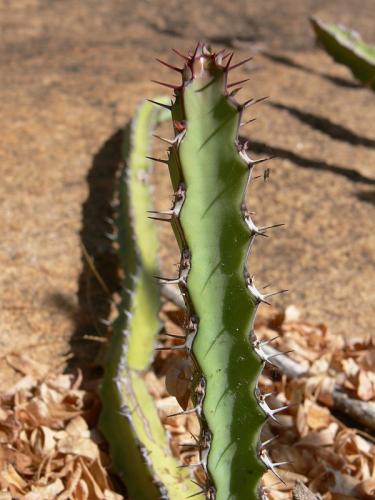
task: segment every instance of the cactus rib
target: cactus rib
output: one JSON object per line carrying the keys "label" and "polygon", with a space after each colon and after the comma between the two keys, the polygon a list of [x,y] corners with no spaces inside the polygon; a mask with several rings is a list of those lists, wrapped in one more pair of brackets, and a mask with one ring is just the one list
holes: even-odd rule
{"label": "cactus rib", "polygon": [[[160,327],[158,317],[160,293],[153,277],[158,267],[157,257],[158,241],[154,225],[147,217],[146,211],[151,209],[151,198],[148,178],[152,164],[150,160],[144,159],[150,148],[150,134],[157,123],[165,119],[167,113],[164,109],[156,110],[153,104],[147,102],[139,108],[136,118],[125,127],[123,148],[124,168],[120,181],[119,194],[119,207],[116,222],[119,260],[124,273],[121,302],[118,309],[118,316],[112,327],[112,336],[109,343],[105,372],[101,388],[102,411],[99,425],[109,443],[114,467],[127,487],[131,498],[138,500],[176,499],[181,500],[197,492],[197,487],[188,480],[189,476],[186,471],[177,468],[178,464],[171,454],[167,436],[160,421],[156,408],[143,379],[143,372],[148,368],[153,355],[155,339]],[[168,102],[160,98],[160,104]]]}
{"label": "cactus rib", "polygon": [[263,99],[252,99],[240,105],[228,91],[227,77],[233,54],[214,53],[205,45],[198,44],[196,50],[188,56],[178,53],[186,61],[182,73],[182,84],[174,89],[174,101],[171,107],[175,138],[169,147],[168,167],[175,195],[170,220],[181,251],[180,271],[177,278],[161,279],[161,283],[178,284],[190,313],[184,345],[176,347],[185,349],[187,356],[191,355],[195,368],[194,385],[192,395],[193,407],[187,411],[195,411],[200,419],[200,464],[206,474],[206,483],[202,486],[207,498],[219,500],[246,500],[257,498],[260,493],[260,479],[266,468],[273,470],[284,463],[272,464],[266,448],[267,443],[259,444],[260,430],[267,416],[272,417],[282,409],[272,410],[265,401],[267,395],[260,394],[257,383],[261,368],[268,359],[254,333],[253,325],[257,307],[273,294],[264,295],[258,291],[246,268],[246,263],[251,244],[258,235],[264,235],[266,228],[257,228],[244,204],[246,189],[257,161],[247,155],[247,146],[240,143],[238,133],[243,110]]}

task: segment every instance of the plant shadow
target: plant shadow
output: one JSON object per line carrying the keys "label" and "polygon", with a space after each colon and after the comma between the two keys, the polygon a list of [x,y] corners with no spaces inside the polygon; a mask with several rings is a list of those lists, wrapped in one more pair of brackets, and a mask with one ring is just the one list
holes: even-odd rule
{"label": "plant shadow", "polygon": [[371,204],[375,206],[375,190],[371,190],[369,191],[361,191],[356,193],[356,197],[361,201],[363,201]]}
{"label": "plant shadow", "polygon": [[[303,168],[330,172],[343,177],[355,183],[361,183],[369,185],[375,185],[375,179],[366,176],[357,170],[329,163],[322,160],[307,158],[296,153],[283,148],[271,146],[265,143],[257,141],[251,141],[251,150],[258,154],[265,154],[290,161],[299,167]],[[242,142],[246,141],[246,138],[240,137]]]}
{"label": "plant shadow", "polygon": [[[112,203],[116,190],[118,174],[121,163],[121,153],[122,129],[113,134],[99,149],[93,158],[92,164],[86,178],[89,190],[88,196],[82,207],[82,224],[80,234],[82,268],[78,282],[78,305],[75,316],[75,330],[70,342],[72,357],[66,368],[68,372],[78,367],[84,372],[84,378],[90,378],[89,374],[98,370],[98,358],[103,342],[106,332],[106,327],[100,320],[108,318],[111,308],[111,295],[119,289],[117,274],[118,265],[117,258],[108,234],[112,232],[110,222],[114,215]],[[89,340],[88,336],[94,340]],[[95,341],[96,336],[99,341]]]}
{"label": "plant shadow", "polygon": [[361,146],[371,148],[375,148],[375,140],[361,136],[340,124],[336,123],[329,119],[309,112],[304,111],[293,106],[271,101],[270,106],[276,109],[289,112],[289,114],[303,123],[335,140],[348,143],[354,146]]}
{"label": "plant shadow", "polygon": [[360,84],[354,81],[348,80],[341,77],[334,76],[318,71],[295,61],[291,58],[287,56],[263,51],[262,55],[274,62],[280,64],[302,71],[306,73],[315,75],[333,83],[338,86],[351,89],[355,88],[359,88],[362,86]]}

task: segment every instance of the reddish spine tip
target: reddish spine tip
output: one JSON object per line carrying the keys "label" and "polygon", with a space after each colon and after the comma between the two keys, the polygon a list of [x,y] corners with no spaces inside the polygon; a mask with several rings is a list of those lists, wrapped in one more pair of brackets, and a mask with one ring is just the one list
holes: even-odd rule
{"label": "reddish spine tip", "polygon": [[228,67],[228,71],[230,71],[248,62],[254,58],[252,57],[248,57],[240,62]]}
{"label": "reddish spine tip", "polygon": [[199,49],[201,46],[202,45],[200,41],[199,40],[192,55],[190,59],[191,61],[195,60],[196,57]]}
{"label": "reddish spine tip", "polygon": [[258,98],[259,99],[252,98],[246,101],[241,105],[242,109],[246,109],[248,107],[252,105],[254,105],[263,101],[269,98],[269,96],[264,96],[266,97]]}
{"label": "reddish spine tip", "polygon": [[168,88],[170,88],[174,90],[177,90],[181,88],[182,87],[178,85],[168,84],[168,83],[155,80],[152,79],[151,81],[154,83],[164,86]]}
{"label": "reddish spine tip", "polygon": [[158,162],[168,164],[168,160],[158,158],[149,156],[146,156],[147,159]]}
{"label": "reddish spine tip", "polygon": [[151,99],[147,99],[147,101],[164,108],[170,110],[173,108],[169,105],[164,104]]}
{"label": "reddish spine tip", "polygon": [[158,62],[167,67],[170,69],[174,70],[180,73],[182,73],[183,69],[180,68],[170,64],[158,58],[155,58]]}
{"label": "reddish spine tip", "polygon": [[234,54],[232,51],[229,55],[229,58],[225,67],[225,71],[228,71],[231,62]]}
{"label": "reddish spine tip", "polygon": [[171,50],[175,53],[180,57],[186,61],[190,61],[190,58],[187,56],[181,53],[177,50],[173,48]]}
{"label": "reddish spine tip", "polygon": [[238,85],[248,82],[251,79],[247,78],[233,83],[227,84],[227,88],[228,88]]}

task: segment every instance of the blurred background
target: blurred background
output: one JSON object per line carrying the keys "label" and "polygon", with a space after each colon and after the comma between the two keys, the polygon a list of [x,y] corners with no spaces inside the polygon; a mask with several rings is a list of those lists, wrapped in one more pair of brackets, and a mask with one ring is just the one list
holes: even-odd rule
{"label": "blurred background", "polygon": [[[272,236],[257,243],[249,266],[259,285],[272,284],[273,289],[289,288],[289,295],[275,297],[275,306],[297,305],[309,321],[323,322],[336,334],[346,336],[372,334],[374,319],[375,110],[373,93],[356,82],[348,69],[333,62],[324,52],[316,48],[308,17],[314,13],[326,21],[342,23],[359,31],[365,40],[374,45],[374,0],[316,1],[308,0],[262,1],[157,1],[0,0],[1,45],[0,76],[2,139],[0,154],[0,224],[3,232],[0,243],[1,351],[5,353],[24,347],[33,357],[59,369],[69,362],[65,352],[73,348],[75,363],[91,360],[92,347],[82,340],[83,335],[101,335],[105,328],[98,320],[109,313],[108,292],[115,290],[115,264],[110,240],[104,234],[111,231],[105,218],[113,213],[110,203],[116,188],[116,174],[120,161],[121,130],[141,101],[164,92],[149,80],[178,81],[153,58],[157,57],[176,65],[178,58],[170,49],[186,51],[202,39],[216,48],[234,49],[236,62],[253,54],[256,58],[236,71],[233,81],[251,77],[237,99],[271,96],[266,102],[248,111],[246,117],[258,120],[242,129],[254,156],[277,155],[270,166],[270,180],[259,179],[248,191],[248,207],[256,212],[255,221],[262,225],[285,223],[287,227],[273,230]],[[170,203],[171,188],[164,166],[155,166],[155,203],[163,208]],[[166,274],[173,275],[178,258],[173,236],[162,227],[162,256]],[[2,357],[0,364],[0,387],[8,386],[16,375]],[[84,253],[90,255],[108,290],[100,286]]]}

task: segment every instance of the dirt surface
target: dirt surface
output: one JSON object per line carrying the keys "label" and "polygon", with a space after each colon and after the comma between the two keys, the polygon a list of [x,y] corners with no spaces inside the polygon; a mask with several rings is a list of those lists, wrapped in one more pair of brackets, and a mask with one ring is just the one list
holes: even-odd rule
{"label": "dirt surface", "polygon": [[[169,47],[187,50],[202,38],[216,47],[235,48],[237,61],[254,52],[258,54],[255,61],[238,70],[235,80],[250,74],[250,84],[239,93],[243,97],[271,95],[271,99],[253,111],[259,120],[242,131],[255,155],[275,154],[269,182],[257,181],[249,191],[248,207],[257,211],[257,223],[287,223],[286,228],[274,230],[272,237],[257,243],[250,266],[260,284],[272,282],[274,287],[290,288],[289,296],[276,299],[275,304],[295,303],[303,309],[307,319],[326,322],[339,335],[371,334],[374,323],[374,281],[375,141],[373,125],[375,121],[374,94],[356,85],[349,72],[315,49],[307,18],[310,13],[351,25],[374,44],[373,24],[374,6],[372,0],[336,2],[311,1],[213,2],[142,1],[50,1],[26,0],[19,2],[1,0],[2,47],[0,60],[2,143],[0,154],[1,183],[0,190],[2,237],[0,243],[0,321],[0,387],[7,387],[18,375],[6,361],[6,354],[24,349],[36,359],[49,362],[53,371],[92,361],[98,345],[83,339],[84,335],[103,335],[105,328],[98,320],[109,313],[108,293],[101,289],[83,256],[83,247],[87,249],[110,292],[115,289],[115,261],[105,232],[111,231],[104,217],[111,215],[110,201],[115,189],[115,175],[120,159],[121,128],[142,99],[161,92],[149,79],[170,79],[170,75],[153,60],[154,56],[177,62]],[[156,167],[157,205],[169,204],[170,185],[163,167]],[[170,234],[163,228],[163,257],[171,263],[178,261]],[[72,350],[75,357],[69,361],[66,354]]]}

